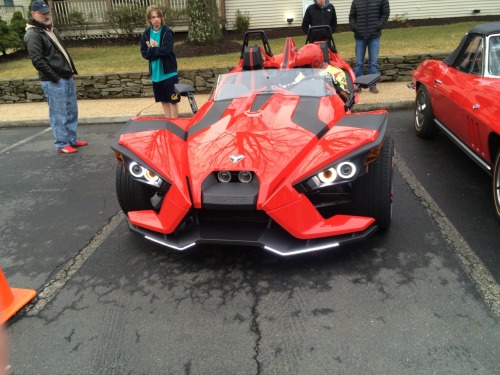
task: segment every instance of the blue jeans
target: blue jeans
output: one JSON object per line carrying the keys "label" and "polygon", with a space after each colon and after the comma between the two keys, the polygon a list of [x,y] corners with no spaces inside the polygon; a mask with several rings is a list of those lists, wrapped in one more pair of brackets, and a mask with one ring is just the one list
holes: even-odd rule
{"label": "blue jeans", "polygon": [[49,109],[49,119],[53,135],[55,139],[54,145],[57,149],[74,144],[77,140],[78,111],[75,85],[73,78],[65,79],[61,78],[57,84],[51,81],[41,81],[41,86],[48,103]]}
{"label": "blue jeans", "polygon": [[[380,37],[374,37],[376,38],[364,39],[355,39],[355,47],[356,61],[354,69],[355,76],[358,77],[364,75],[364,62],[367,48],[368,50],[368,74],[375,74],[379,72],[378,69],[377,59],[378,59],[380,43]],[[376,87],[374,85],[370,87]]]}

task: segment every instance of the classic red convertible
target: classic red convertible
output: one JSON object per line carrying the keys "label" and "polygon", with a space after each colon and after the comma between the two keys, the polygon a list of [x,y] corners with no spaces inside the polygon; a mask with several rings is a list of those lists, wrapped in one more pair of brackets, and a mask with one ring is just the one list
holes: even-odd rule
{"label": "classic red convertible", "polygon": [[493,199],[497,217],[500,219],[500,21],[476,26],[466,34],[456,49],[442,61],[428,60],[421,63],[413,73],[412,88],[416,89],[415,114],[414,125],[417,135],[423,138],[433,138],[440,129],[481,167],[493,177],[492,182]]}
{"label": "classic red convertible", "polygon": [[[311,55],[312,59],[298,59],[299,50],[292,39],[287,39],[282,53],[273,55],[264,31],[246,33],[237,69],[220,75],[209,99],[199,110],[193,98],[194,88],[179,84],[176,91],[189,98],[194,114],[191,118],[168,119],[162,118],[133,118],[119,131],[112,146],[118,161],[116,173],[116,191],[121,208],[126,213],[130,229],[149,240],[176,250],[184,250],[203,243],[256,246],[283,256],[322,250],[365,239],[379,229],[386,230],[390,226],[392,209],[393,142],[386,134],[388,115],[384,110],[352,114],[350,109],[356,101],[358,86],[366,87],[379,79],[376,74],[355,79],[351,67],[336,54],[333,40],[307,41],[315,46],[301,51],[321,51]],[[350,92],[349,97],[342,99],[338,93],[338,81],[322,68],[311,68],[303,65],[317,66],[314,59],[333,64],[345,72]],[[256,34],[261,37],[262,45],[249,46],[250,38]]]}

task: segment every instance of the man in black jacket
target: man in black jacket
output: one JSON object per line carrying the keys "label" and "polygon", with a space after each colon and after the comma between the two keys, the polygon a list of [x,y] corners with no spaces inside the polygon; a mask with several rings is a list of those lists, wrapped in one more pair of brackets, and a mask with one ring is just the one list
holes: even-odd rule
{"label": "man in black jacket", "polygon": [[[354,32],[356,61],[355,65],[354,72],[357,77],[364,74],[364,63],[366,51],[368,48],[368,74],[378,73],[378,66],[377,61],[379,52],[381,31],[384,25],[388,20],[390,12],[389,0],[353,0],[352,3],[349,16],[349,21],[351,28]],[[379,92],[376,86],[372,86],[369,91],[375,94]]]}
{"label": "man in black jacket", "polygon": [[[312,4],[307,8],[303,18],[302,27],[303,32],[307,34],[310,27],[314,26],[329,25],[332,35],[335,31],[337,26],[337,18],[335,9],[333,5],[327,2],[327,0],[315,0],[313,4]],[[319,39],[325,39],[330,36],[323,36]]]}
{"label": "man in black jacket", "polygon": [[67,154],[77,152],[76,147],[86,146],[88,142],[77,139],[78,112],[75,84],[73,77],[77,72],[72,60],[63,44],[60,34],[52,25],[51,12],[47,4],[42,0],[35,0],[31,6],[32,17],[28,22],[24,39],[28,53],[32,61],[33,66],[37,69],[43,91],[49,105],[49,120],[55,140],[54,144],[58,152]]}

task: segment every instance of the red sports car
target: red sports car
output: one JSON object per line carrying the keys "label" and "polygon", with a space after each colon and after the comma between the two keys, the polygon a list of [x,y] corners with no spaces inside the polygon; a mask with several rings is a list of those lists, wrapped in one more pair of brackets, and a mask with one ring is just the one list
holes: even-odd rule
{"label": "red sports car", "polygon": [[481,167],[493,177],[492,184],[493,198],[497,216],[500,220],[500,21],[476,26],[467,33],[454,51],[442,61],[428,60],[421,63],[413,73],[412,88],[416,89],[415,114],[414,125],[417,135],[423,138],[433,138],[440,129]]}
{"label": "red sports car", "polygon": [[[378,229],[385,230],[390,226],[392,209],[393,143],[386,133],[388,114],[383,110],[352,114],[350,108],[356,101],[358,86],[366,87],[379,79],[377,75],[361,76],[354,82],[353,70],[338,55],[330,41],[310,41],[299,50],[291,38],[286,39],[283,53],[273,56],[264,32],[260,31],[246,34],[238,67],[229,73],[220,75],[209,99],[199,110],[192,96],[194,88],[178,84],[177,92],[188,97],[195,113],[191,118],[168,119],[162,118],[132,118],[117,134],[112,147],[117,157],[116,188],[120,206],[127,215],[130,229],[157,243],[176,250],[184,250],[201,243],[257,246],[274,253],[285,256],[321,250],[365,239]],[[348,82],[348,97],[341,98],[338,80],[325,70],[325,61],[344,71]],[[248,46],[252,34],[260,35],[263,46]]]}

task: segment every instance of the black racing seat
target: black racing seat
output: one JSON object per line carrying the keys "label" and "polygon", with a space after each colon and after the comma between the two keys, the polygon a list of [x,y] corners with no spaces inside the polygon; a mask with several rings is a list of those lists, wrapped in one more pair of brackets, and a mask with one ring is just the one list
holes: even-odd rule
{"label": "black racing seat", "polygon": [[320,42],[315,42],[315,44],[319,46],[323,53],[324,58],[324,62],[330,63],[329,50],[328,45],[326,41],[322,41]]}
{"label": "black racing seat", "polygon": [[259,46],[255,45],[248,47],[244,47],[243,58],[243,67],[242,65],[243,70],[254,70],[263,69],[264,65],[264,61],[261,50],[260,50]]}

